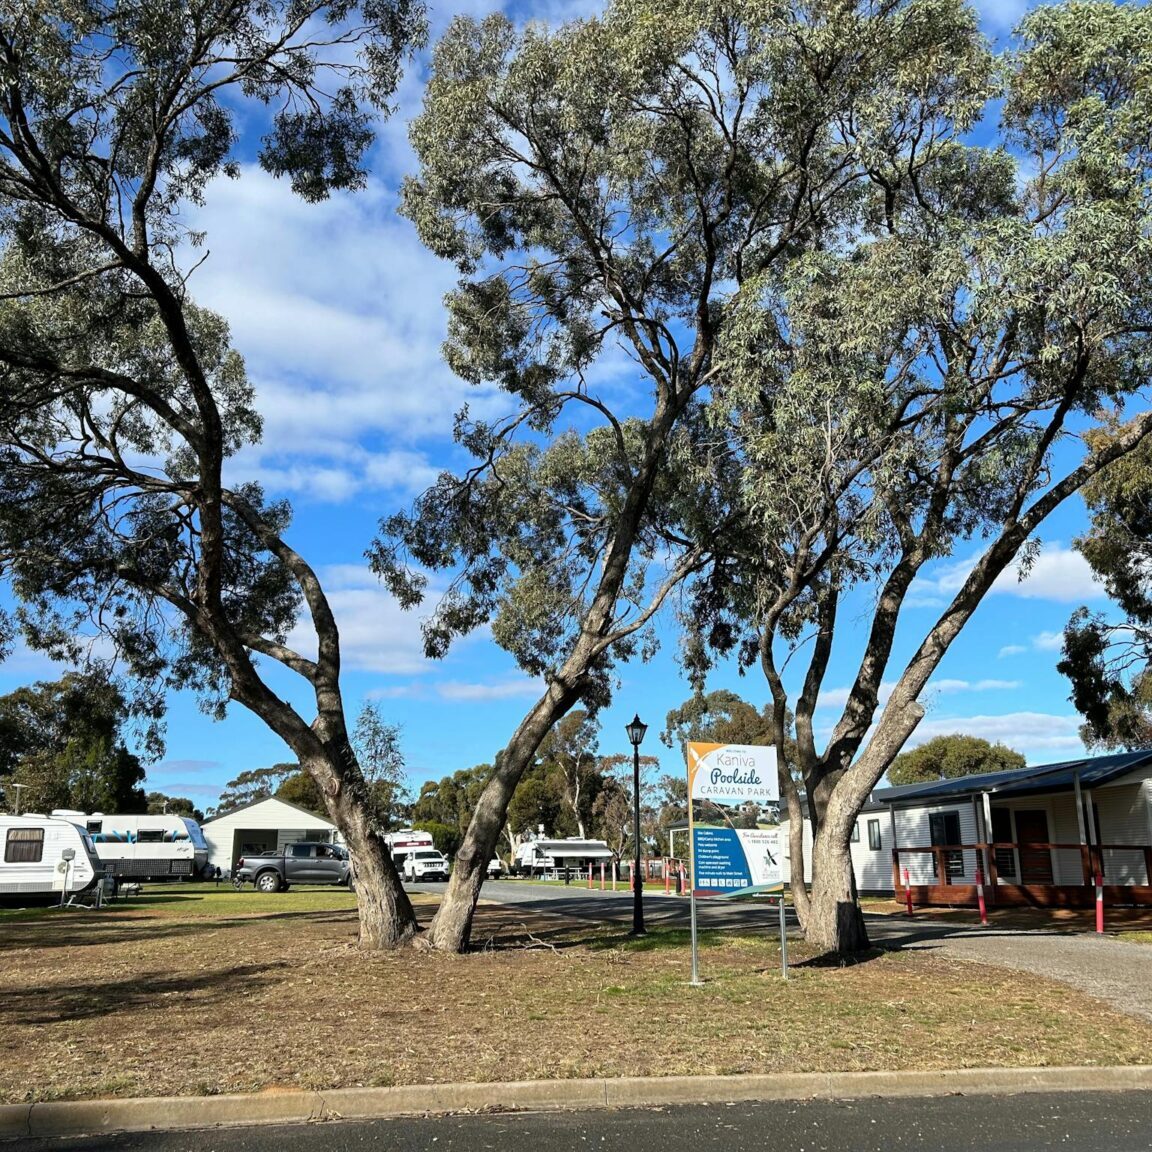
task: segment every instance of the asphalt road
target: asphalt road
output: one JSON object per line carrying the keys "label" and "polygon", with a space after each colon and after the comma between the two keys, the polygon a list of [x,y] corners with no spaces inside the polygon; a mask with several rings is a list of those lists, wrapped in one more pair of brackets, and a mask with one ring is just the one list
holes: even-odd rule
{"label": "asphalt road", "polygon": [[348,1152],[486,1152],[706,1152],[711,1149],[727,1152],[832,1152],[1031,1152],[1052,1148],[1129,1152],[1152,1149],[1152,1093],[1067,1093],[990,1096],[716,1104],[596,1112],[472,1115],[362,1122],[329,1122],[307,1125],[135,1134],[0,1143],[4,1152]]}
{"label": "asphalt road", "polygon": [[[485,882],[481,892],[481,899],[508,905],[598,922],[616,922],[631,926],[633,895],[622,884],[615,894],[609,890],[588,889],[586,880],[567,885],[546,885],[510,880]],[[697,900],[698,925],[703,928],[758,927],[778,934],[779,916],[777,905],[766,898],[736,901],[718,898]],[[662,892],[645,891],[644,904],[645,925],[689,926],[690,902],[686,897],[664,896]],[[415,891],[442,892],[446,886],[442,884],[405,885]],[[789,904],[787,911],[789,928],[797,928],[794,911]]]}

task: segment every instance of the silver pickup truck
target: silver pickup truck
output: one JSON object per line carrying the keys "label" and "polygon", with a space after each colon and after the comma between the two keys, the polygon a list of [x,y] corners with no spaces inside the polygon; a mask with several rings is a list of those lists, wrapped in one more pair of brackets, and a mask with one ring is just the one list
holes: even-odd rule
{"label": "silver pickup truck", "polygon": [[343,846],[314,842],[301,842],[285,845],[283,850],[272,850],[259,855],[241,857],[233,874],[233,881],[237,888],[250,881],[259,891],[272,892],[286,890],[297,883],[341,885],[354,888],[349,856]]}

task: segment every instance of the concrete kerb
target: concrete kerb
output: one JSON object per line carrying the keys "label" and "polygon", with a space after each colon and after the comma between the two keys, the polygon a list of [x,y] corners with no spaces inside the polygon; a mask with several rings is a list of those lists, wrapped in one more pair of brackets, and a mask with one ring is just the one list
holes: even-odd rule
{"label": "concrete kerb", "polygon": [[322,1092],[271,1092],[249,1095],[65,1101],[0,1106],[0,1139],[69,1136],[135,1131],[188,1129],[378,1118],[457,1112],[575,1110],[763,1100],[850,1099],[863,1097],[1014,1094],[1026,1092],[1152,1090],[1152,1066],[1092,1067],[958,1070],[562,1080],[341,1089]]}

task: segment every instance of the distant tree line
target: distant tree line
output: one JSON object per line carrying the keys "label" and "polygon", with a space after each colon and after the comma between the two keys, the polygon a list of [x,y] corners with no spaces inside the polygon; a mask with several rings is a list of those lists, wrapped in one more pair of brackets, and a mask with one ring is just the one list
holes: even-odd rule
{"label": "distant tree line", "polygon": [[128,707],[120,688],[99,668],[86,673],[72,672],[55,681],[41,681],[0,697],[0,785],[8,810],[47,812],[61,807],[87,812],[143,813],[149,810],[149,799],[144,790],[145,770],[140,758],[127,747],[122,731],[128,719]]}

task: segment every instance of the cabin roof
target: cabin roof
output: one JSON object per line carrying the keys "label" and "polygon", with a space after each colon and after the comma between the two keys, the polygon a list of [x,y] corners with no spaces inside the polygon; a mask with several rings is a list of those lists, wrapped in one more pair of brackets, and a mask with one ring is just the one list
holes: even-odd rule
{"label": "cabin roof", "polygon": [[1009,771],[974,775],[925,783],[877,789],[870,798],[874,804],[904,807],[926,801],[934,801],[984,793],[1000,796],[1072,791],[1078,776],[1081,788],[1101,787],[1142,768],[1152,767],[1152,750],[1119,753],[1098,757],[1089,757]]}

